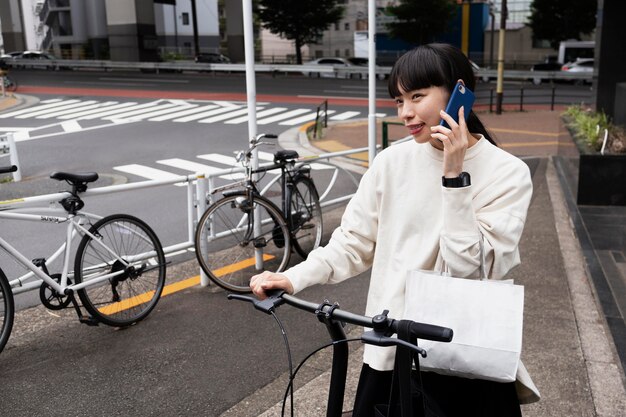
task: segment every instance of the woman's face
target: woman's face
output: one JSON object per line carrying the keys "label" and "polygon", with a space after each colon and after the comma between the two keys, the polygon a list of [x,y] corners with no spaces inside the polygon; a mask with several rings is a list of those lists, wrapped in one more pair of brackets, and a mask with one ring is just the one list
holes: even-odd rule
{"label": "woman's face", "polygon": [[449,98],[449,92],[443,87],[432,87],[409,91],[404,91],[399,85],[400,96],[395,97],[398,113],[398,117],[402,120],[417,143],[430,143],[438,149],[442,148],[441,142],[431,137],[431,131],[430,127],[438,125],[441,119],[440,111],[445,109],[447,103]]}

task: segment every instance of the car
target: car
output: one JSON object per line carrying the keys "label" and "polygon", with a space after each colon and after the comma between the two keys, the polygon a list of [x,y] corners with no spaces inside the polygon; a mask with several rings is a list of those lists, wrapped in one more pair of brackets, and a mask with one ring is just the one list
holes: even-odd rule
{"label": "car", "polygon": [[[531,66],[530,71],[534,72],[537,71],[560,71],[562,64],[557,61],[555,56],[548,56],[543,62],[537,63]],[[544,79],[548,79],[544,76],[536,75],[531,78],[532,82],[536,85],[540,85]]]}
{"label": "car", "polygon": [[231,63],[231,59],[222,54],[218,53],[201,53],[195,57],[195,63]]}
{"label": "car", "polygon": [[[302,74],[309,77],[320,78],[320,77],[331,78],[352,78],[363,79],[367,78],[368,70],[368,58],[359,58],[323,57],[305,63],[304,66],[318,66],[332,67],[332,72],[328,69],[317,71],[313,70],[303,71]],[[376,75],[378,79],[384,79],[384,73],[380,73]]]}
{"label": "car", "polygon": [[13,58],[16,60],[14,66],[18,68],[24,68],[49,69],[53,69],[57,70],[61,68],[55,64],[45,65],[29,65],[25,62],[32,61],[44,62],[47,61],[55,61],[59,59],[51,54],[45,52],[35,51],[25,51]]}
{"label": "car", "polygon": [[477,81],[488,82],[489,82],[490,78],[489,76],[485,75],[481,75],[479,74],[483,69],[473,61],[471,60],[470,59],[470,64],[472,67],[475,76]]}
{"label": "car", "polygon": [[24,52],[22,51],[14,51],[12,52],[7,53],[0,55],[1,60],[2,59],[13,59],[19,56]]}
{"label": "car", "polygon": [[[588,74],[592,74],[594,70],[594,65],[595,61],[594,58],[580,58],[575,61],[564,64],[561,68],[561,72],[573,73]],[[574,82],[579,83],[589,82],[588,80],[578,79]]]}
{"label": "car", "polygon": [[[367,68],[369,68],[369,59],[364,57],[351,57],[347,59],[352,65]],[[379,80],[384,80],[388,75],[381,71],[379,66],[376,64],[376,78]],[[363,78],[367,79],[368,75],[368,72],[359,72],[351,75],[354,77]]]}

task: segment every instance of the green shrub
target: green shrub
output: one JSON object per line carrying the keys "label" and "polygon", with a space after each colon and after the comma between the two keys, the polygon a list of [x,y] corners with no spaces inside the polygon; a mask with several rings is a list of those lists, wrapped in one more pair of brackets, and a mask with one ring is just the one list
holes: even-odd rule
{"label": "green shrub", "polygon": [[567,126],[574,132],[575,139],[582,141],[587,146],[596,151],[600,150],[602,146],[603,134],[606,128],[611,133],[615,128],[610,122],[606,114],[599,112],[595,112],[590,109],[585,109],[580,106],[569,106],[564,113]]}

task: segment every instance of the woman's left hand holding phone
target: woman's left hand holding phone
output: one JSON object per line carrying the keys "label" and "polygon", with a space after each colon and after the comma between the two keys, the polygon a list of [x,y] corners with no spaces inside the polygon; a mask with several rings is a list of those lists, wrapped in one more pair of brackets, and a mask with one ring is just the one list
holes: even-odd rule
{"label": "woman's left hand holding phone", "polygon": [[467,128],[464,115],[464,108],[460,107],[458,117],[459,122],[457,123],[452,116],[441,110],[441,118],[446,121],[451,128],[438,125],[431,127],[431,136],[440,141],[443,145],[443,176],[447,178],[454,178],[459,176],[463,170],[463,163],[465,154],[469,145],[471,135]]}

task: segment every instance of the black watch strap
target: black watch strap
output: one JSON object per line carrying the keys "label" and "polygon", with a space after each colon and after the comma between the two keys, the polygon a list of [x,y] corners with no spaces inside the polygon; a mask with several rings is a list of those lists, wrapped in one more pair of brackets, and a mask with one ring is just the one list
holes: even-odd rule
{"label": "black watch strap", "polygon": [[451,178],[447,178],[444,176],[442,176],[442,186],[450,188],[457,188],[466,187],[471,185],[471,181],[469,173],[465,172],[461,172],[461,174],[457,177]]}

